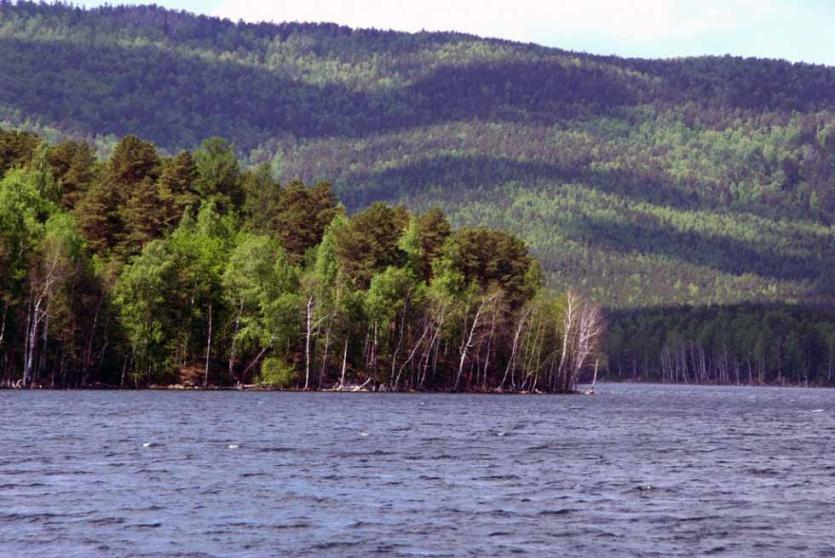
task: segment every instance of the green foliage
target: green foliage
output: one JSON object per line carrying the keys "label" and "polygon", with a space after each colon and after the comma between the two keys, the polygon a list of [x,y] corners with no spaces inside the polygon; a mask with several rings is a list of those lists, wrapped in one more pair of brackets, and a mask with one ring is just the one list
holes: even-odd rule
{"label": "green foliage", "polygon": [[[107,7],[87,11],[63,5],[0,2],[0,122],[65,140],[50,147],[32,132],[0,130],[0,276],[9,326],[6,344],[23,341],[31,273],[42,264],[46,222],[59,211],[70,211],[96,265],[78,264],[76,306],[90,308],[72,316],[92,342],[71,365],[88,375],[100,368],[112,382],[126,365],[141,372],[195,368],[208,349],[212,377],[250,381],[266,358],[313,361],[325,379],[343,366],[336,347],[348,348],[344,364],[350,379],[368,371],[387,378],[441,361],[437,375],[416,373],[417,385],[443,384],[461,340],[481,304],[500,333],[477,329],[506,349],[513,321],[526,314],[541,320],[540,329],[525,330],[527,351],[540,351],[543,331],[558,331],[548,307],[560,298],[529,309],[541,287],[577,290],[613,309],[612,336],[633,344],[636,330],[646,337],[646,347],[628,353],[642,363],[677,339],[708,345],[743,322],[695,328],[670,327],[671,341],[651,331],[652,312],[640,328],[618,320],[652,306],[762,304],[832,305],[835,254],[835,69],[819,66],[727,57],[653,61],[601,57],[449,33],[408,34],[308,24],[238,24],[154,7]],[[120,311],[108,287],[124,272],[153,278],[166,264],[174,271],[156,286],[165,290],[158,318],[168,340],[123,359],[137,334],[114,319]],[[781,338],[751,333],[743,344],[774,365],[767,376],[809,360],[824,340],[796,319]],[[428,293],[413,309],[387,304],[406,273]],[[465,358],[466,373],[510,356],[476,340],[478,359]],[[314,342],[306,360],[298,340],[311,299]],[[386,330],[370,355],[369,325]],[[524,358],[546,369],[555,361],[530,352]],[[209,308],[220,328],[207,343]],[[7,369],[20,363],[20,349],[5,360]],[[249,285],[242,269],[267,278]],[[422,345],[439,333],[426,362]],[[422,346],[410,362],[405,346]],[[111,156],[98,163],[94,151]],[[707,324],[714,319],[693,310]]]}
{"label": "green foliage", "polygon": [[184,151],[173,158],[165,160],[157,188],[157,192],[162,210],[159,216],[160,224],[166,230],[171,230],[176,226],[187,210],[195,212],[197,208],[199,197],[195,190],[198,176],[197,169],[192,155],[188,151]]}
{"label": "green foliage", "polygon": [[139,378],[148,381],[156,379],[172,365],[168,360],[167,342],[176,337],[177,316],[169,300],[171,288],[175,283],[175,269],[167,246],[160,240],[148,245],[132,264],[126,267],[120,275],[114,293],[114,301],[119,309],[120,323],[123,328],[134,360],[132,369],[140,374]]}
{"label": "green foliage", "polygon": [[[63,370],[63,378],[50,377],[54,385],[86,384],[96,379],[139,385],[176,382],[191,384],[255,382],[279,386],[323,387],[361,379],[387,389],[419,388],[488,389],[500,387],[499,366],[509,359],[508,334],[517,313],[539,290],[538,270],[524,243],[509,234],[482,228],[454,231],[439,209],[413,216],[405,207],[378,203],[348,218],[326,182],[310,188],[298,182],[281,187],[262,168],[235,181],[251,199],[241,200],[241,214],[224,202],[223,188],[199,189],[207,168],[239,168],[222,162],[229,153],[224,142],[210,142],[194,162],[186,151],[173,158],[157,158],[156,146],[130,136],[119,141],[109,161],[85,163],[89,181],[73,181],[69,191],[80,196],[76,204],[64,204],[62,188],[82,147],[38,145],[21,167],[8,171],[0,183],[3,341],[12,350],[4,365],[10,368],[23,361],[24,385],[38,384],[50,366]],[[278,194],[278,201],[262,208],[259,184]],[[174,213],[184,210],[176,228],[170,229]]]}
{"label": "green foliage", "polygon": [[61,195],[60,185],[56,181],[53,175],[49,159],[49,147],[44,141],[35,148],[29,166],[29,174],[35,186],[42,198],[50,202],[55,203],[59,202]]}
{"label": "green foliage", "polygon": [[499,289],[503,291],[513,304],[530,299],[539,287],[538,283],[530,283],[537,274],[529,275],[533,262],[524,243],[519,239],[505,232],[483,228],[465,228],[456,232],[448,243],[446,249],[446,256],[450,259],[453,266],[462,273],[465,282],[476,285],[484,291]]}
{"label": "green foliage", "polygon": [[294,181],[279,190],[273,214],[268,216],[261,211],[260,221],[266,221],[264,230],[277,237],[288,254],[298,263],[308,251],[320,243],[326,227],[338,213],[337,202],[329,183],[321,183],[309,188],[299,181]]}
{"label": "green foliage", "polygon": [[[278,182],[287,185],[297,178],[311,185],[329,178],[350,212],[382,200],[419,210],[440,206],[456,226],[501,228],[522,237],[541,262],[544,282],[555,289],[573,286],[615,308],[658,305],[832,300],[817,286],[830,275],[835,241],[835,142],[835,70],[828,67],[726,56],[654,61],[601,57],[449,33],[408,34],[305,24],[254,25],[203,18],[153,7],[82,10],[24,2],[0,7],[0,49],[6,79],[0,84],[0,121],[77,139],[94,139],[103,150],[114,149],[116,136],[133,133],[153,140],[170,154],[209,139],[194,157],[203,159],[200,176],[191,182],[201,196],[216,194],[222,210],[235,209],[245,197],[255,232],[278,235],[297,264],[320,237],[328,215],[314,221],[295,209],[278,216]],[[29,160],[38,141],[30,133],[4,132],[0,134],[0,172]],[[89,208],[80,223],[85,230],[111,229],[107,236],[90,240],[122,254],[136,253],[142,241],[126,239],[120,215],[110,215],[108,227],[93,223]],[[195,199],[187,194],[165,209],[163,234],[172,229]],[[62,203],[69,208],[94,179],[67,179]],[[154,155],[134,142],[129,155],[143,175],[152,170]],[[237,169],[232,141],[251,165],[262,164],[276,174]],[[781,229],[767,240],[758,233],[772,223]],[[113,197],[128,196],[127,189],[112,187]],[[52,171],[62,183],[64,162]],[[774,235],[779,238],[780,251],[771,250]],[[172,200],[160,185],[159,196]]]}
{"label": "green foliage", "polygon": [[374,274],[390,266],[398,266],[404,262],[404,254],[399,245],[400,238],[409,221],[405,208],[399,207],[394,208],[382,203],[375,203],[368,208],[354,215],[347,225],[338,229],[335,234],[335,251],[342,273],[353,281],[354,285],[361,289],[367,289]]}
{"label": "green foliage", "polygon": [[78,202],[80,196],[89,189],[90,185],[96,177],[96,161],[94,153],[88,144],[84,142],[66,141],[53,146],[49,152],[49,162],[53,176],[57,182],[62,205],[68,209],[74,208]]}
{"label": "green foliage", "polygon": [[242,202],[243,194],[240,187],[240,168],[237,156],[233,145],[222,138],[214,137],[204,141],[194,155],[197,174],[195,189],[200,198],[204,200],[213,200],[224,208],[238,208]]}
{"label": "green foliage", "polygon": [[280,358],[270,357],[264,361],[260,372],[255,381],[256,384],[269,386],[277,388],[290,388],[297,380],[297,376],[295,368],[292,364],[289,364]]}
{"label": "green foliage", "polygon": [[0,222],[3,226],[0,230],[0,286],[5,304],[10,303],[12,298],[20,296],[24,279],[29,268],[31,257],[44,236],[43,224],[51,212],[50,206],[41,196],[30,174],[22,170],[15,170],[7,174],[0,182]]}
{"label": "green foliage", "polygon": [[159,176],[161,162],[155,146],[151,142],[144,141],[133,135],[128,135],[118,142],[109,160],[108,177],[119,190],[120,195],[125,196],[130,195],[129,188],[147,179],[155,180]]}
{"label": "green foliage", "polygon": [[299,321],[295,314],[295,293],[298,288],[298,271],[288,260],[281,246],[271,237],[241,233],[238,238],[235,246],[231,253],[222,278],[224,293],[228,306],[234,313],[234,330],[232,342],[238,352],[255,351],[258,347],[269,346],[283,347],[292,340],[293,333],[288,330]]}
{"label": "green foliage", "polygon": [[0,177],[12,168],[23,166],[30,160],[35,149],[41,141],[39,137],[31,132],[19,131],[7,131],[0,128]]}

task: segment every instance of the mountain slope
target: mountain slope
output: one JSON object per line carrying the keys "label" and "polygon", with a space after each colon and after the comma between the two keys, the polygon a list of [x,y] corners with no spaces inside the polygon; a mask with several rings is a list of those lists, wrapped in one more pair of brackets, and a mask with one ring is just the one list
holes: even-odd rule
{"label": "mountain slope", "polygon": [[601,57],[457,34],[411,34],[350,29],[328,24],[240,24],[152,7],[83,10],[62,6],[0,3],[0,121],[4,125],[90,139],[106,150],[116,136],[134,132],[172,151],[196,146],[205,137],[219,135],[232,139],[251,163],[269,162],[281,179],[331,180],[352,209],[381,198],[417,207],[442,205],[458,224],[485,224],[510,229],[530,242],[554,286],[574,285],[614,307],[756,301],[830,301],[835,293],[835,68],[731,57],[654,61]]}

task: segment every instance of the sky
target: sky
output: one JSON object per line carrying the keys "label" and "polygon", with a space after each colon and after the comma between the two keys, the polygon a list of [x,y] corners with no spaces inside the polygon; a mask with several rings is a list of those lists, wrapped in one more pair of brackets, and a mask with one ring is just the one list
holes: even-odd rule
{"label": "sky", "polygon": [[[154,0],[158,5],[246,21],[279,21],[334,22],[350,26],[409,31],[459,31],[592,53],[651,58],[731,54],[835,65],[835,0],[406,0]],[[103,4],[100,0],[74,0],[78,5],[91,6]],[[112,0],[109,3],[144,3]]]}

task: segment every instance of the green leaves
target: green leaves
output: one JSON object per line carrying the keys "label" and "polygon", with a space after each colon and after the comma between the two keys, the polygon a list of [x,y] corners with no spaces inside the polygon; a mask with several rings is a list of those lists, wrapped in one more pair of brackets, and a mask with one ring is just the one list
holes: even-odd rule
{"label": "green leaves", "polygon": [[229,210],[239,207],[243,200],[243,194],[240,184],[240,167],[234,147],[231,143],[221,138],[213,137],[204,141],[194,155],[198,177],[195,184],[197,193],[203,201],[213,200],[219,204],[222,209]]}
{"label": "green leaves", "polygon": [[[390,389],[474,385],[473,373],[481,389],[499,386],[498,365],[509,359],[509,341],[518,316],[541,285],[541,274],[522,241],[509,234],[484,228],[453,230],[440,209],[413,216],[405,207],[378,203],[348,218],[325,182],[310,188],[299,182],[280,187],[263,167],[242,177],[230,143],[209,139],[193,158],[187,151],[161,162],[153,145],[130,136],[121,140],[101,174],[76,179],[77,203],[64,203],[57,185],[71,174],[78,146],[68,145],[51,153],[45,144],[37,147],[25,168],[10,170],[0,183],[1,251],[4,325],[35,324],[25,332],[27,339],[45,335],[49,344],[26,343],[26,382],[37,382],[41,364],[70,357],[82,372],[81,383],[97,368],[122,383],[127,376],[137,385],[178,382],[190,384],[259,382],[280,387],[323,387],[336,381],[375,382]],[[542,337],[528,329],[521,339],[541,351]],[[47,332],[47,315],[61,330]],[[96,255],[88,261],[88,246]]]}
{"label": "green leaves", "polygon": [[30,173],[23,170],[12,170],[0,182],[0,253],[0,289],[4,297],[19,293],[23,286],[21,282],[26,274],[35,251],[44,237],[44,223],[55,208],[43,198],[37,187],[37,182]]}

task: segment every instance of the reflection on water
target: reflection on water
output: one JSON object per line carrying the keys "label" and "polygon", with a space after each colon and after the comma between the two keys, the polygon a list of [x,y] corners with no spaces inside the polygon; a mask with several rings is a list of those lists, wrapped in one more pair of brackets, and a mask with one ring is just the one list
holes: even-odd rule
{"label": "reflection on water", "polygon": [[397,556],[626,555],[664,556],[706,554],[773,556],[835,554],[832,520],[835,508],[835,390],[602,385],[596,397],[198,392],[0,392],[0,556],[366,556],[373,554]]}

